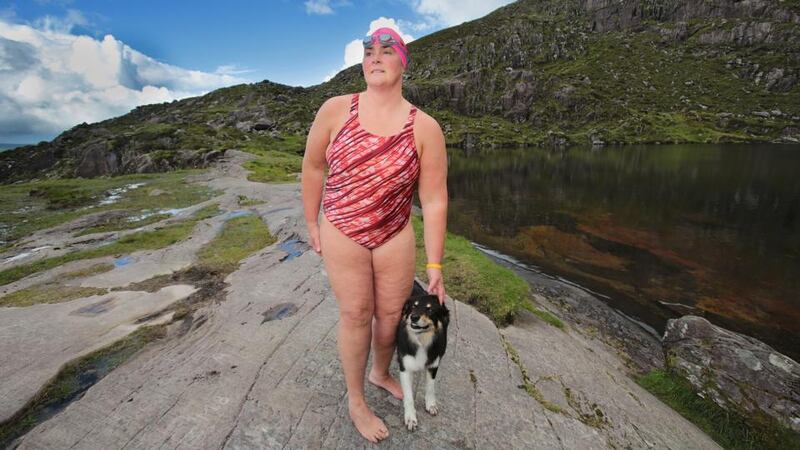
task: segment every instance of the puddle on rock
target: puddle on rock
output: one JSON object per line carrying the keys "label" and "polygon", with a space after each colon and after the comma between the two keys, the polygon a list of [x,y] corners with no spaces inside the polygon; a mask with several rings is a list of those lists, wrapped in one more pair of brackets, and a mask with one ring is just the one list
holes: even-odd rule
{"label": "puddle on rock", "polygon": [[2,264],[10,263],[18,260],[26,258],[32,254],[44,249],[51,247],[49,245],[45,245],[28,250],[30,251],[20,253],[16,255],[6,258],[2,262]]}
{"label": "puddle on rock", "polygon": [[235,210],[225,214],[224,219],[226,221],[235,218],[245,216],[253,215],[253,211],[249,210]]}
{"label": "puddle on rock", "polygon": [[114,261],[114,265],[115,267],[119,267],[124,266],[133,262],[133,259],[129,256],[122,256],[124,257],[116,258]]}
{"label": "puddle on rock", "polygon": [[140,187],[145,185],[147,183],[133,183],[117,188],[109,189],[104,193],[108,196],[100,202],[99,205],[104,205],[116,203],[122,196],[122,195],[129,190],[136,189]]}
{"label": "puddle on rock", "polygon": [[115,298],[109,298],[96,303],[82,307],[69,313],[71,315],[75,315],[91,317],[107,312],[112,309],[115,305]]}
{"label": "puddle on rock", "polygon": [[279,262],[284,262],[295,258],[296,257],[300,256],[310,247],[304,242],[297,239],[289,239],[279,244],[279,248],[287,253],[287,255],[281,258]]}
{"label": "puddle on rock", "polygon": [[296,313],[298,309],[296,305],[292,303],[282,303],[274,306],[267,311],[262,313],[264,320],[260,323],[262,324],[268,321],[277,320],[292,316]]}
{"label": "puddle on rock", "polygon": [[276,208],[265,211],[264,215],[265,214],[269,214],[281,211],[292,209],[292,207],[279,207],[281,208]]}

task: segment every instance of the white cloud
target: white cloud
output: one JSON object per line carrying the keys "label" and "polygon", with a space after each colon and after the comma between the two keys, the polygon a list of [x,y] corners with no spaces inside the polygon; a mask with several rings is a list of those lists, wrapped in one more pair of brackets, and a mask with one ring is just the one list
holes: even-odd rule
{"label": "white cloud", "polygon": [[368,29],[363,36],[353,40],[345,45],[344,54],[344,62],[343,66],[335,70],[324,78],[324,83],[333,78],[337,73],[355,64],[361,64],[363,57],[362,37],[370,34],[380,27],[388,27],[394,29],[403,39],[407,45],[414,40],[413,36],[404,32],[395,19],[383,17],[371,21]]}
{"label": "white cloud", "polygon": [[482,17],[500,7],[513,2],[515,0],[410,0],[411,5],[413,10],[422,16],[423,20],[415,25],[424,29],[437,25],[448,27],[456,25]]}
{"label": "white cloud", "polygon": [[234,64],[228,65],[222,65],[217,68],[214,73],[220,75],[232,75],[248,73],[256,71],[253,69],[248,69],[240,68]]}
{"label": "white cloud", "polygon": [[333,14],[335,9],[344,6],[350,6],[353,4],[348,0],[336,0],[335,5],[331,5],[331,0],[309,0],[304,2],[307,14],[318,14],[322,15]]}
{"label": "white cloud", "polygon": [[306,12],[310,14],[332,14],[333,11],[329,4],[329,0],[309,0],[304,3],[306,7]]}
{"label": "white cloud", "polygon": [[48,15],[37,19],[33,22],[33,26],[43,31],[68,34],[76,25],[85,26],[89,23],[80,11],[73,9],[68,9],[65,17],[61,18]]}
{"label": "white cloud", "polygon": [[250,71],[232,64],[221,65],[212,73],[178,67],[158,61],[133,49],[108,33],[102,39],[68,34],[74,26],[87,24],[80,12],[74,10],[62,18],[45,17],[35,21],[33,25],[15,23],[0,17],[0,142],[21,142],[35,136],[49,139],[62,131],[82,122],[92,123],[124,114],[139,105],[169,101],[203,94],[218,88],[251,81],[239,76]]}
{"label": "white cloud", "polygon": [[[424,32],[453,26],[482,17],[495,10],[514,1],[515,0],[405,0],[417,15],[419,20],[411,21],[381,17],[371,22],[367,35],[379,27],[387,26],[393,28],[399,32],[407,44],[415,39],[400,30],[408,30],[412,32]],[[363,53],[360,39],[356,39],[345,44],[343,65],[326,76],[323,82],[327,82],[339,72],[355,64],[361,64]]]}

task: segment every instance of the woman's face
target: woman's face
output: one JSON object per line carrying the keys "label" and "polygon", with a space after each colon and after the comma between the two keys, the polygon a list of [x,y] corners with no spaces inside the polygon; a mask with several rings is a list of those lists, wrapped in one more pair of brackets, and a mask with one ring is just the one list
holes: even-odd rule
{"label": "woman's face", "polygon": [[386,83],[390,84],[395,82],[397,78],[401,78],[404,70],[400,56],[395,49],[390,46],[375,45],[364,49],[363,63],[362,63],[365,80],[369,83],[374,83],[381,84]]}

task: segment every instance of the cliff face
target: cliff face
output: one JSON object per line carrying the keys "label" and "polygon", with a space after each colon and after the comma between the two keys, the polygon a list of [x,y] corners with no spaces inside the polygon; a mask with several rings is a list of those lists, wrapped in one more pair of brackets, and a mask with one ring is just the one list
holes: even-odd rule
{"label": "cliff face", "polygon": [[[466,116],[494,115],[532,131],[537,142],[547,142],[547,131],[565,134],[565,142],[619,142],[763,140],[797,140],[797,81],[800,38],[797,13],[775,1],[737,2],[727,1],[621,1],[516,2],[484,18],[420,39],[415,59],[418,68],[410,74],[409,93],[421,103]],[[676,131],[682,126],[690,129],[686,136]],[[768,112],[764,118],[753,113]]]}
{"label": "cliff face", "polygon": [[[482,18],[428,35],[408,45],[414,57],[404,80],[405,97],[438,119],[451,146],[541,145],[668,142],[800,142],[800,89],[797,82],[800,71],[800,5],[793,1],[765,0],[532,1],[524,0],[505,6]],[[0,154],[0,182],[28,178],[48,171],[51,176],[81,176],[167,170],[176,167],[201,166],[227,148],[280,148],[302,154],[302,142],[320,104],[330,96],[366,89],[359,65],[353,65],[328,82],[305,89],[264,82],[221,89],[201,97],[137,108],[125,116],[71,129],[52,141]]]}

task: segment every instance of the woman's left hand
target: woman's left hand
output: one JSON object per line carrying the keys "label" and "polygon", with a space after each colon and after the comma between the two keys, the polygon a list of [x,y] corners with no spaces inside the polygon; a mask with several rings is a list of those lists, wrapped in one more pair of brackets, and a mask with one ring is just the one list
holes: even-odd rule
{"label": "woman's left hand", "polygon": [[429,294],[438,296],[440,304],[444,304],[445,300],[445,291],[441,269],[435,268],[428,268],[427,272],[429,283],[427,290]]}

